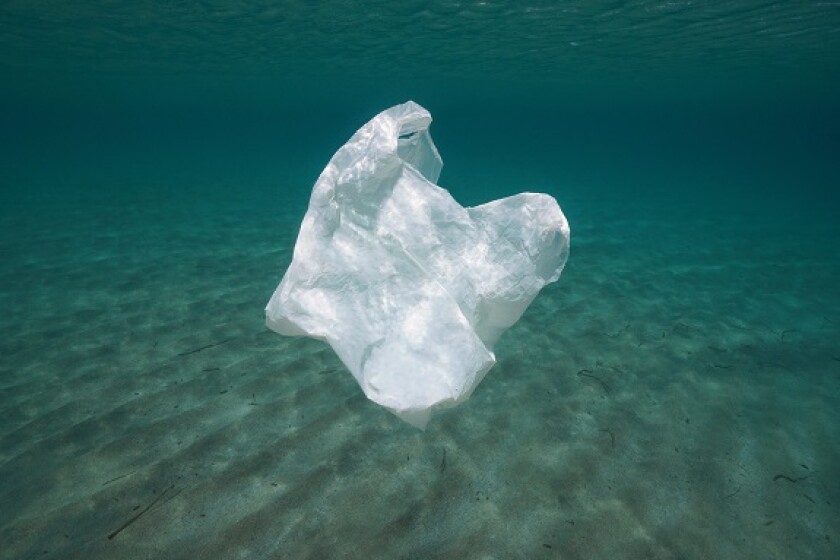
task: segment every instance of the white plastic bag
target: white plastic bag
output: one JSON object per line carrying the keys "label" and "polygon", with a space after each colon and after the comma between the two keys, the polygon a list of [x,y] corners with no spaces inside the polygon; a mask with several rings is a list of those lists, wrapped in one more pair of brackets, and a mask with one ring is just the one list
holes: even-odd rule
{"label": "white plastic bag", "polygon": [[293,260],[266,308],[268,327],[283,335],[306,335],[327,341],[370,399],[416,427],[425,428],[433,409],[454,406],[468,397],[495,362],[493,346],[505,329],[513,325],[543,286],[558,279],[568,256],[570,228],[556,201],[550,195],[525,193],[465,209],[436,183],[443,164],[429,134],[430,113],[412,101],[385,110],[366,124],[334,155],[316,183],[296,243]]}

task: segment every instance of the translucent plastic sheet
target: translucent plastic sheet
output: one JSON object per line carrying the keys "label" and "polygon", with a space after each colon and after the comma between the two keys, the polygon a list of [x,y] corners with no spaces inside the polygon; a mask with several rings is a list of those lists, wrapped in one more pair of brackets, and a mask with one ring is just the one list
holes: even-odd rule
{"label": "translucent plastic sheet", "polygon": [[366,124],[335,154],[315,184],[296,244],[293,261],[266,307],[267,325],[279,334],[312,336],[328,342],[370,399],[416,427],[425,428],[433,409],[457,405],[468,397],[495,362],[493,346],[504,331],[515,323],[543,286],[558,279],[568,257],[570,229],[555,199],[545,194],[524,193],[470,208],[462,207],[436,183],[443,164],[429,133],[430,113],[412,101],[385,110]]}

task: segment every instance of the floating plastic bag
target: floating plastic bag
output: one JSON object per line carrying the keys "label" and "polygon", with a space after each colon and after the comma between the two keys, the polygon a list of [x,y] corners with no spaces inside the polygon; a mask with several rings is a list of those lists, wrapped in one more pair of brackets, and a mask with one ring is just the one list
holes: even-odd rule
{"label": "floating plastic bag", "polygon": [[495,362],[493,346],[504,331],[515,323],[542,287],[558,279],[568,257],[570,228],[555,199],[545,194],[525,193],[465,209],[436,183],[443,164],[429,134],[430,114],[411,100],[380,113],[358,131],[337,151],[315,184],[294,250],[293,261],[266,307],[267,326],[282,335],[305,335],[327,341],[370,399],[416,427],[425,428],[432,410],[452,406],[466,400]]}

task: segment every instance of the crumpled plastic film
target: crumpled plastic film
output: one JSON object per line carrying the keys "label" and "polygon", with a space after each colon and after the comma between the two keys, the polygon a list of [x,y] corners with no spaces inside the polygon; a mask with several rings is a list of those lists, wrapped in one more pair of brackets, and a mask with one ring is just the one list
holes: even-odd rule
{"label": "crumpled plastic film", "polygon": [[502,333],[517,321],[543,286],[558,279],[568,257],[570,234],[568,223],[554,198],[545,194],[524,193],[469,208],[461,207],[446,190],[436,185],[443,164],[429,133],[431,114],[412,101],[384,110],[361,128],[335,154],[316,182],[295,246],[293,260],[266,307],[267,326],[282,335],[304,335],[325,340],[351,372],[367,397],[416,427],[424,429],[434,409],[453,406],[467,399],[495,362],[493,347]]}

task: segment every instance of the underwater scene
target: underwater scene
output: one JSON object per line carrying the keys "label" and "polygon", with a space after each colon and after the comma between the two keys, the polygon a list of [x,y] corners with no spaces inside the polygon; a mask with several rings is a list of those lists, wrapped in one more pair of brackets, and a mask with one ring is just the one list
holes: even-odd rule
{"label": "underwater scene", "polygon": [[69,3],[34,0],[0,3],[0,555],[0,559],[384,558],[389,559],[840,559],[840,3],[830,1],[540,0],[134,1],[81,0]]}

